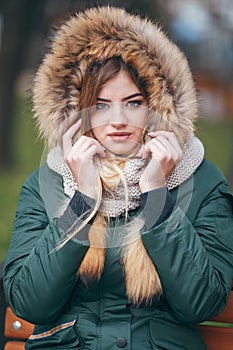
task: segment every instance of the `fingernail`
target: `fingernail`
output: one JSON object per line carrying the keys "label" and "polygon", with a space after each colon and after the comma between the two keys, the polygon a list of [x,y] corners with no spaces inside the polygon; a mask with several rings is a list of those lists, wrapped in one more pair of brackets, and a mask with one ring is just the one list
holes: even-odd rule
{"label": "fingernail", "polygon": [[153,137],[157,136],[156,135],[156,133],[154,132],[150,132],[149,131],[148,136]]}

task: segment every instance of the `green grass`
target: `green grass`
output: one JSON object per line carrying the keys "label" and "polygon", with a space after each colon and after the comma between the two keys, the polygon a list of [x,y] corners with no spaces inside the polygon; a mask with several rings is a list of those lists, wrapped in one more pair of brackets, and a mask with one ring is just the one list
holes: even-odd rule
{"label": "green grass", "polygon": [[[32,114],[30,110],[30,105],[25,104],[24,101],[20,101],[15,108],[15,118],[14,135],[12,141],[15,151],[16,165],[14,169],[10,171],[0,173],[0,257],[0,261],[4,259],[9,242],[11,232],[18,198],[21,187],[26,178],[35,168],[39,166],[43,148],[41,144],[37,140],[37,134],[35,128],[35,124],[32,118]],[[203,142],[205,146],[207,158],[212,161],[222,170],[225,175],[228,175],[229,160],[232,155],[230,152],[232,148],[232,124],[226,121],[215,123],[205,120],[201,120],[197,126],[197,134]]]}
{"label": "green grass", "polygon": [[30,109],[30,105],[24,103],[20,100],[15,109],[15,121],[12,142],[14,151],[15,163],[16,163],[13,169],[9,171],[1,171],[0,176],[0,256],[0,262],[4,259],[9,242],[10,236],[12,230],[16,207],[20,190],[23,183],[28,175],[39,165],[42,152],[42,146],[37,139],[34,123]]}
{"label": "green grass", "polygon": [[202,141],[204,145],[205,149],[206,158],[208,159],[217,165],[227,177],[230,176],[229,172],[230,170],[230,162],[232,162],[233,154],[233,120],[224,120],[220,122],[215,122],[208,120],[201,119],[197,125],[197,129],[196,134]]}

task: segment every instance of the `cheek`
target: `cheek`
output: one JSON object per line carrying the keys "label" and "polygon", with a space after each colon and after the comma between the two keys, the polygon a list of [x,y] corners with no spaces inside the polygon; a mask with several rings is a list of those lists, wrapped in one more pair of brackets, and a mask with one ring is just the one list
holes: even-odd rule
{"label": "cheek", "polygon": [[97,130],[95,131],[99,130],[103,129],[103,128],[106,124],[107,123],[106,118],[102,115],[104,114],[99,113],[95,113],[97,114],[91,115],[90,120],[90,126],[92,130]]}
{"label": "cheek", "polygon": [[102,126],[96,127],[98,126],[93,126],[92,129],[93,134],[96,139],[101,143],[104,139],[104,127]]}
{"label": "cheek", "polygon": [[144,131],[147,125],[147,119],[145,118],[141,118],[141,121],[138,117],[137,124],[135,122],[134,129],[134,137],[135,141],[141,141],[144,135]]}
{"label": "cheek", "polygon": [[102,127],[100,121],[99,122],[98,118],[94,117],[95,118],[91,117],[90,120],[90,127],[96,139],[99,140],[100,137],[102,132]]}
{"label": "cheek", "polygon": [[134,127],[135,131],[136,134],[137,132],[137,135],[142,135],[144,131],[147,127],[148,123],[148,117],[149,116],[141,114],[143,115],[139,115],[135,117],[138,117],[133,119],[135,120],[130,121],[130,124]]}
{"label": "cheek", "polygon": [[139,141],[137,142],[141,141],[141,140],[143,136],[143,129],[142,128],[138,128],[135,130],[134,137],[135,141]]}

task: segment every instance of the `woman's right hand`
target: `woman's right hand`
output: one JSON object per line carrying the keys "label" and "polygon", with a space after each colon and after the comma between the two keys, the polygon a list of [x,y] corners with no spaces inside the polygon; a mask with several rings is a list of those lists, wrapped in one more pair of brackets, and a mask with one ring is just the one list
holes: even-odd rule
{"label": "woman's right hand", "polygon": [[88,196],[92,198],[97,199],[98,194],[97,181],[97,169],[94,160],[95,156],[105,157],[105,149],[96,139],[82,135],[74,144],[73,141],[73,137],[80,128],[81,122],[81,118],[78,122],[73,125],[64,133],[62,141],[63,141],[63,154],[64,160],[67,165],[72,173],[78,186],[78,190]]}

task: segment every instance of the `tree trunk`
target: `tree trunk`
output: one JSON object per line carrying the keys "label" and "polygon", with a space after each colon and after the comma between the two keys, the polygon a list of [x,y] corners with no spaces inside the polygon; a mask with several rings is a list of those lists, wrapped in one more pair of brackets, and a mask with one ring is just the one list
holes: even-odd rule
{"label": "tree trunk", "polygon": [[44,10],[47,0],[34,1],[30,0],[1,0],[1,9],[3,22],[2,33],[2,37],[0,51],[0,168],[3,169],[12,166],[14,161],[13,157],[12,140],[13,121],[15,100],[15,93],[14,89],[16,80],[23,66],[28,45],[31,38],[38,26],[42,22]]}

